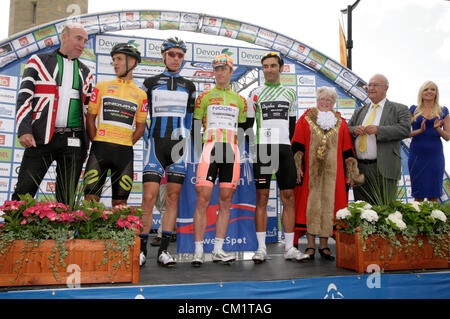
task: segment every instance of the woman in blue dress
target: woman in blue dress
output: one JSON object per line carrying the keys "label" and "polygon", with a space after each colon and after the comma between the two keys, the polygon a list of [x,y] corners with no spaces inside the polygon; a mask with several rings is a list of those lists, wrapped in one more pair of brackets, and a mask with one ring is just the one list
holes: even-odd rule
{"label": "woman in blue dress", "polygon": [[412,194],[416,201],[422,201],[426,198],[430,201],[437,201],[441,195],[445,162],[441,137],[446,141],[450,140],[450,120],[448,108],[439,106],[439,91],[437,85],[431,81],[426,81],[419,90],[418,97],[418,106],[414,105],[410,107],[410,113],[412,125],[410,151],[408,162],[409,171],[411,180]]}

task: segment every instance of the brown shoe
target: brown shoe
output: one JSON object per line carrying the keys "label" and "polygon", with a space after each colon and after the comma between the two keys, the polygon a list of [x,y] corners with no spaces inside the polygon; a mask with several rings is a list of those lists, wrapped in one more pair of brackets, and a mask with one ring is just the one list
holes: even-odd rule
{"label": "brown shoe", "polygon": [[160,246],[161,242],[161,237],[157,237],[159,236],[155,237],[151,243],[149,244],[152,246]]}

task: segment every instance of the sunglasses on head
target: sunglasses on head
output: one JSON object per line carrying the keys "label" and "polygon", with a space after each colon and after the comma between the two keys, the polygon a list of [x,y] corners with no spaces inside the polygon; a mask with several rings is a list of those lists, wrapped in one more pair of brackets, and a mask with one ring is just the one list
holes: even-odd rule
{"label": "sunglasses on head", "polygon": [[214,66],[223,64],[227,64],[229,61],[229,59],[225,58],[217,58],[219,59],[214,59],[212,63],[213,65]]}
{"label": "sunglasses on head", "polygon": [[184,56],[185,54],[180,52],[168,51],[167,53],[170,57],[175,58],[176,56],[180,59],[184,58]]}
{"label": "sunglasses on head", "polygon": [[272,57],[278,56],[278,53],[274,52],[271,52],[267,53],[263,56],[267,57],[271,56],[270,57],[274,56]]}

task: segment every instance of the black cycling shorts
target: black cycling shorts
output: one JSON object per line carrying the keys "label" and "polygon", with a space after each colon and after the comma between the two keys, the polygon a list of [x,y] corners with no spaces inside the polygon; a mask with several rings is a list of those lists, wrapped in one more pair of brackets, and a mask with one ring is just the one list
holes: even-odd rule
{"label": "black cycling shorts", "polygon": [[111,143],[93,141],[88,161],[86,166],[84,175],[85,195],[93,195],[101,197],[102,190],[108,174],[108,170],[111,170],[112,200],[127,200],[133,185],[133,147]]}
{"label": "black cycling shorts", "polygon": [[272,178],[272,174],[276,173],[276,177],[280,190],[290,189],[294,189],[297,177],[297,173],[291,146],[284,144],[257,144],[257,158],[256,163],[253,164],[253,169],[256,189],[270,189],[270,183]]}

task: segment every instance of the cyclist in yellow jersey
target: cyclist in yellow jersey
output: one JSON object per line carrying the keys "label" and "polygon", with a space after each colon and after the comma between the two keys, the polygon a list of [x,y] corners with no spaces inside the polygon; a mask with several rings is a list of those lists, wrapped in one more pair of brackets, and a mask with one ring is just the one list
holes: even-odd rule
{"label": "cyclist in yellow jersey", "polygon": [[[233,73],[233,60],[227,55],[223,54],[214,58],[212,64],[216,81],[216,87],[202,94],[197,98],[194,113],[194,120],[203,122],[204,131],[203,136],[204,145],[197,171],[197,179],[196,183],[197,199],[194,217],[194,229],[195,251],[192,265],[198,267],[202,265],[204,259],[203,254],[203,243],[207,219],[206,213],[212,193],[215,180],[218,174],[220,179],[219,202],[219,212],[216,223],[216,235],[213,252],[213,262],[219,261],[227,263],[232,261],[236,258],[222,249],[229,222],[232,197],[239,182],[240,167],[239,158],[239,150],[237,146],[238,128],[239,123],[246,123],[247,104],[244,98],[230,89],[230,80]],[[196,128],[201,126],[195,123]]]}
{"label": "cyclist in yellow jersey", "polygon": [[132,71],[141,60],[140,52],[132,45],[125,43],[119,43],[110,51],[117,79],[110,81],[104,81],[97,84],[94,89],[88,106],[87,129],[89,136],[93,142],[84,175],[85,195],[86,200],[99,200],[108,170],[111,169],[112,199],[112,205],[126,204],[130,192],[133,184],[133,145],[143,136],[147,115],[147,94],[133,83]]}

